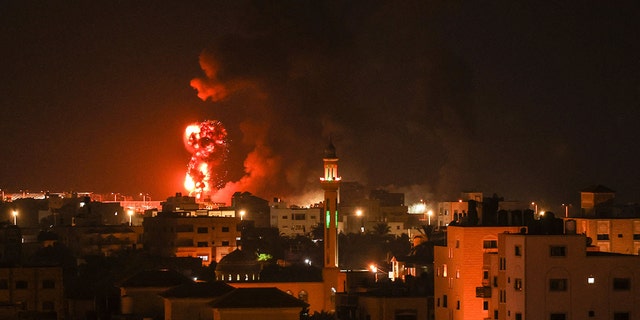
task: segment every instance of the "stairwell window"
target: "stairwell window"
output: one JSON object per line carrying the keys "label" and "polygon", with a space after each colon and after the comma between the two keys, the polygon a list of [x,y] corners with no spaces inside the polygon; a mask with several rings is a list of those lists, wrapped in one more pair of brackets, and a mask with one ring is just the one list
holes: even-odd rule
{"label": "stairwell window", "polygon": [[554,291],[558,292],[563,291],[567,291],[568,287],[568,280],[563,278],[561,279],[555,278],[554,280],[553,278],[549,280],[549,291]]}
{"label": "stairwell window", "polygon": [[555,257],[565,257],[566,255],[566,248],[565,246],[553,245],[555,246],[550,246],[550,256]]}

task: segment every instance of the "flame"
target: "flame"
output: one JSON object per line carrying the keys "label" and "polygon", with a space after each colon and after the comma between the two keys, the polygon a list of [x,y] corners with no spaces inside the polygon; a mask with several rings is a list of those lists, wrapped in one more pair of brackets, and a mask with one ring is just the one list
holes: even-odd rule
{"label": "flame", "polygon": [[225,181],[226,171],[223,170],[222,166],[226,160],[228,152],[227,137],[227,132],[221,122],[214,120],[208,120],[197,124],[192,124],[186,127],[184,138],[185,147],[192,155],[191,159],[188,165],[184,186],[190,195],[195,195],[199,200],[204,195],[208,194],[213,188],[218,189],[224,185]]}

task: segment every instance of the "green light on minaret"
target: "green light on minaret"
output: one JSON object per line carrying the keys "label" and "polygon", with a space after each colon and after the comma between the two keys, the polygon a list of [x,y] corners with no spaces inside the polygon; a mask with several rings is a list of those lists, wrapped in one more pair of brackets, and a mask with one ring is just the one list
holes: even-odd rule
{"label": "green light on minaret", "polygon": [[330,226],[330,210],[326,210],[326,228],[328,229]]}

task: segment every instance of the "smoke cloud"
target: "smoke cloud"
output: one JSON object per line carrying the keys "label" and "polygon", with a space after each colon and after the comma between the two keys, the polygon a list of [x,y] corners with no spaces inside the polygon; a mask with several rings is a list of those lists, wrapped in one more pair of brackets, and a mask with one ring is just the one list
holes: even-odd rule
{"label": "smoke cloud", "polygon": [[396,190],[411,190],[411,197],[421,198],[421,194],[458,194],[468,169],[468,152],[472,147],[467,138],[473,130],[475,118],[471,102],[471,70],[444,47],[442,41],[429,31],[437,25],[428,19],[430,5],[419,1],[390,4],[373,2],[367,6],[329,2],[315,3],[287,1],[272,6],[249,2],[227,13],[242,15],[229,20],[244,21],[228,31],[215,36],[210,47],[202,52],[199,59],[204,75],[190,81],[201,100],[212,102],[211,117],[222,120],[231,134],[239,131],[230,144],[230,154],[235,154],[236,162],[242,159],[242,168],[230,174],[231,180],[213,196],[216,200],[228,202],[233,192],[248,191],[263,198],[310,199],[318,193],[323,151],[331,134],[340,158],[340,173],[346,181],[358,181],[374,188],[393,185]]}

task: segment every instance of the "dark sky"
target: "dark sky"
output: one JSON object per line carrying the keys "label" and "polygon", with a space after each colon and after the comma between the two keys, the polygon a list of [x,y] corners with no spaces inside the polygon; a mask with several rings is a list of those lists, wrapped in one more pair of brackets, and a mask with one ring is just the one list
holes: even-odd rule
{"label": "dark sky", "polygon": [[447,2],[415,1],[36,1],[15,0],[0,3],[1,82],[0,93],[2,151],[0,155],[0,188],[7,190],[120,192],[134,194],[146,191],[158,200],[181,190],[190,154],[183,145],[182,134],[188,124],[209,119],[222,121],[229,133],[229,157],[224,169],[230,182],[224,193],[246,190],[264,198],[298,199],[318,191],[322,151],[331,136],[338,153],[342,179],[407,193],[408,202],[430,195],[435,199],[454,200],[464,189],[496,194],[510,200],[536,201],[556,210],[561,202],[577,204],[581,188],[600,183],[616,191],[620,202],[640,201],[640,134],[640,10],[634,1],[555,1],[523,3],[504,1]]}

